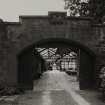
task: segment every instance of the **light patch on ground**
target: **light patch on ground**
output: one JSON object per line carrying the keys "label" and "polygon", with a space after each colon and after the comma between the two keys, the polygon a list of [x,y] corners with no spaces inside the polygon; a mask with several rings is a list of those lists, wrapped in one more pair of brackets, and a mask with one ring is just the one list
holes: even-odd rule
{"label": "light patch on ground", "polygon": [[43,102],[43,105],[51,105],[52,101],[51,103],[50,92],[51,91],[45,91],[45,93],[44,91],[45,95],[44,94],[42,98]]}
{"label": "light patch on ground", "polygon": [[15,101],[19,95],[16,95],[12,96],[4,96],[0,98],[0,101]]}

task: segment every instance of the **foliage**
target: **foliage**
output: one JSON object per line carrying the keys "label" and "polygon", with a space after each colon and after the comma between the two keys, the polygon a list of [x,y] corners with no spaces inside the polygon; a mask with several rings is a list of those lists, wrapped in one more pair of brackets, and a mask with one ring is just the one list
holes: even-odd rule
{"label": "foliage", "polygon": [[105,12],[105,0],[90,0],[89,3],[90,7],[89,5],[90,9],[89,7],[90,11],[90,16],[94,17],[94,20],[99,23],[103,22],[102,21],[103,16],[104,18]]}
{"label": "foliage", "polygon": [[81,2],[81,0],[65,0],[65,9],[69,9],[70,11],[70,16],[80,16],[78,15],[83,16],[87,16],[88,14],[88,2],[86,1]]}
{"label": "foliage", "polygon": [[103,21],[102,20],[103,16],[105,16],[105,0],[65,0],[65,9],[69,10],[70,12],[70,16],[90,16],[94,18],[95,22],[99,23]]}

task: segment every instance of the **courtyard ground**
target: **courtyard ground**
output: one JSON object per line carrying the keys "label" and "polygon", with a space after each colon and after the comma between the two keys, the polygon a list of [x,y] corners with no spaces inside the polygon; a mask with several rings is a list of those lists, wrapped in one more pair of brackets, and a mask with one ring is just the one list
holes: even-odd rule
{"label": "courtyard ground", "polygon": [[66,74],[65,72],[61,72],[56,70],[52,71],[49,71],[45,72],[41,78],[42,79],[36,80],[34,82],[34,86],[33,91],[26,91],[25,94],[12,96],[4,96],[0,98],[0,105],[105,105],[105,104],[101,99],[101,93],[97,91],[93,90],[79,90],[79,85],[77,81],[75,76],[71,76]]}

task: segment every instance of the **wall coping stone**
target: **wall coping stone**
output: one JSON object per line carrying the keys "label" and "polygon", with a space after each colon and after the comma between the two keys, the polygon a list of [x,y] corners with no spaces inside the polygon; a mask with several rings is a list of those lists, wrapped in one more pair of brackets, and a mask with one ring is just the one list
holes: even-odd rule
{"label": "wall coping stone", "polygon": [[[47,15],[42,15],[44,16],[38,15],[22,15],[18,17],[20,18],[18,19],[49,19],[49,16]],[[68,16],[66,16],[65,19],[76,20],[92,20],[92,18],[90,17],[76,17],[72,16],[74,17]]]}

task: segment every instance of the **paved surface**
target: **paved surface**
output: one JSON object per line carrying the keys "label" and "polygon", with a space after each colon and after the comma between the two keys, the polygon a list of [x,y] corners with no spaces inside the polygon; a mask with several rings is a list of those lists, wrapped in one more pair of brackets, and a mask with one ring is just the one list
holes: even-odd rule
{"label": "paved surface", "polygon": [[65,80],[66,74],[64,72],[54,71],[50,71],[43,74],[45,75],[40,79],[42,80],[38,80],[34,82],[34,86],[35,86],[33,90],[35,92],[26,92],[28,93],[20,97],[17,98],[19,99],[17,99],[19,103],[23,104],[24,103],[26,105],[78,105],[72,97],[66,90],[65,88],[65,84],[63,84]]}
{"label": "paved surface", "polygon": [[[96,99],[91,96],[93,96],[92,94],[94,93],[90,92],[90,94],[88,91],[80,91],[78,87],[79,87],[77,81],[76,83],[76,78],[72,76],[69,76],[63,72],[61,72],[54,70],[56,71],[50,71],[46,72],[40,80],[36,80],[34,83],[34,87],[33,91],[28,91],[24,94],[23,95],[19,95],[8,97],[4,97],[0,98],[0,105],[101,105],[105,105],[105,103],[101,103],[101,104]],[[90,97],[96,101],[95,103],[88,99]],[[84,97],[86,98],[81,98]],[[87,94],[89,93],[89,95]]]}
{"label": "paved surface", "polygon": [[84,99],[90,103],[92,103],[89,105],[105,105],[105,99],[103,102],[102,93],[100,91],[90,90],[78,90],[80,91],[76,91],[79,95],[83,97]]}

